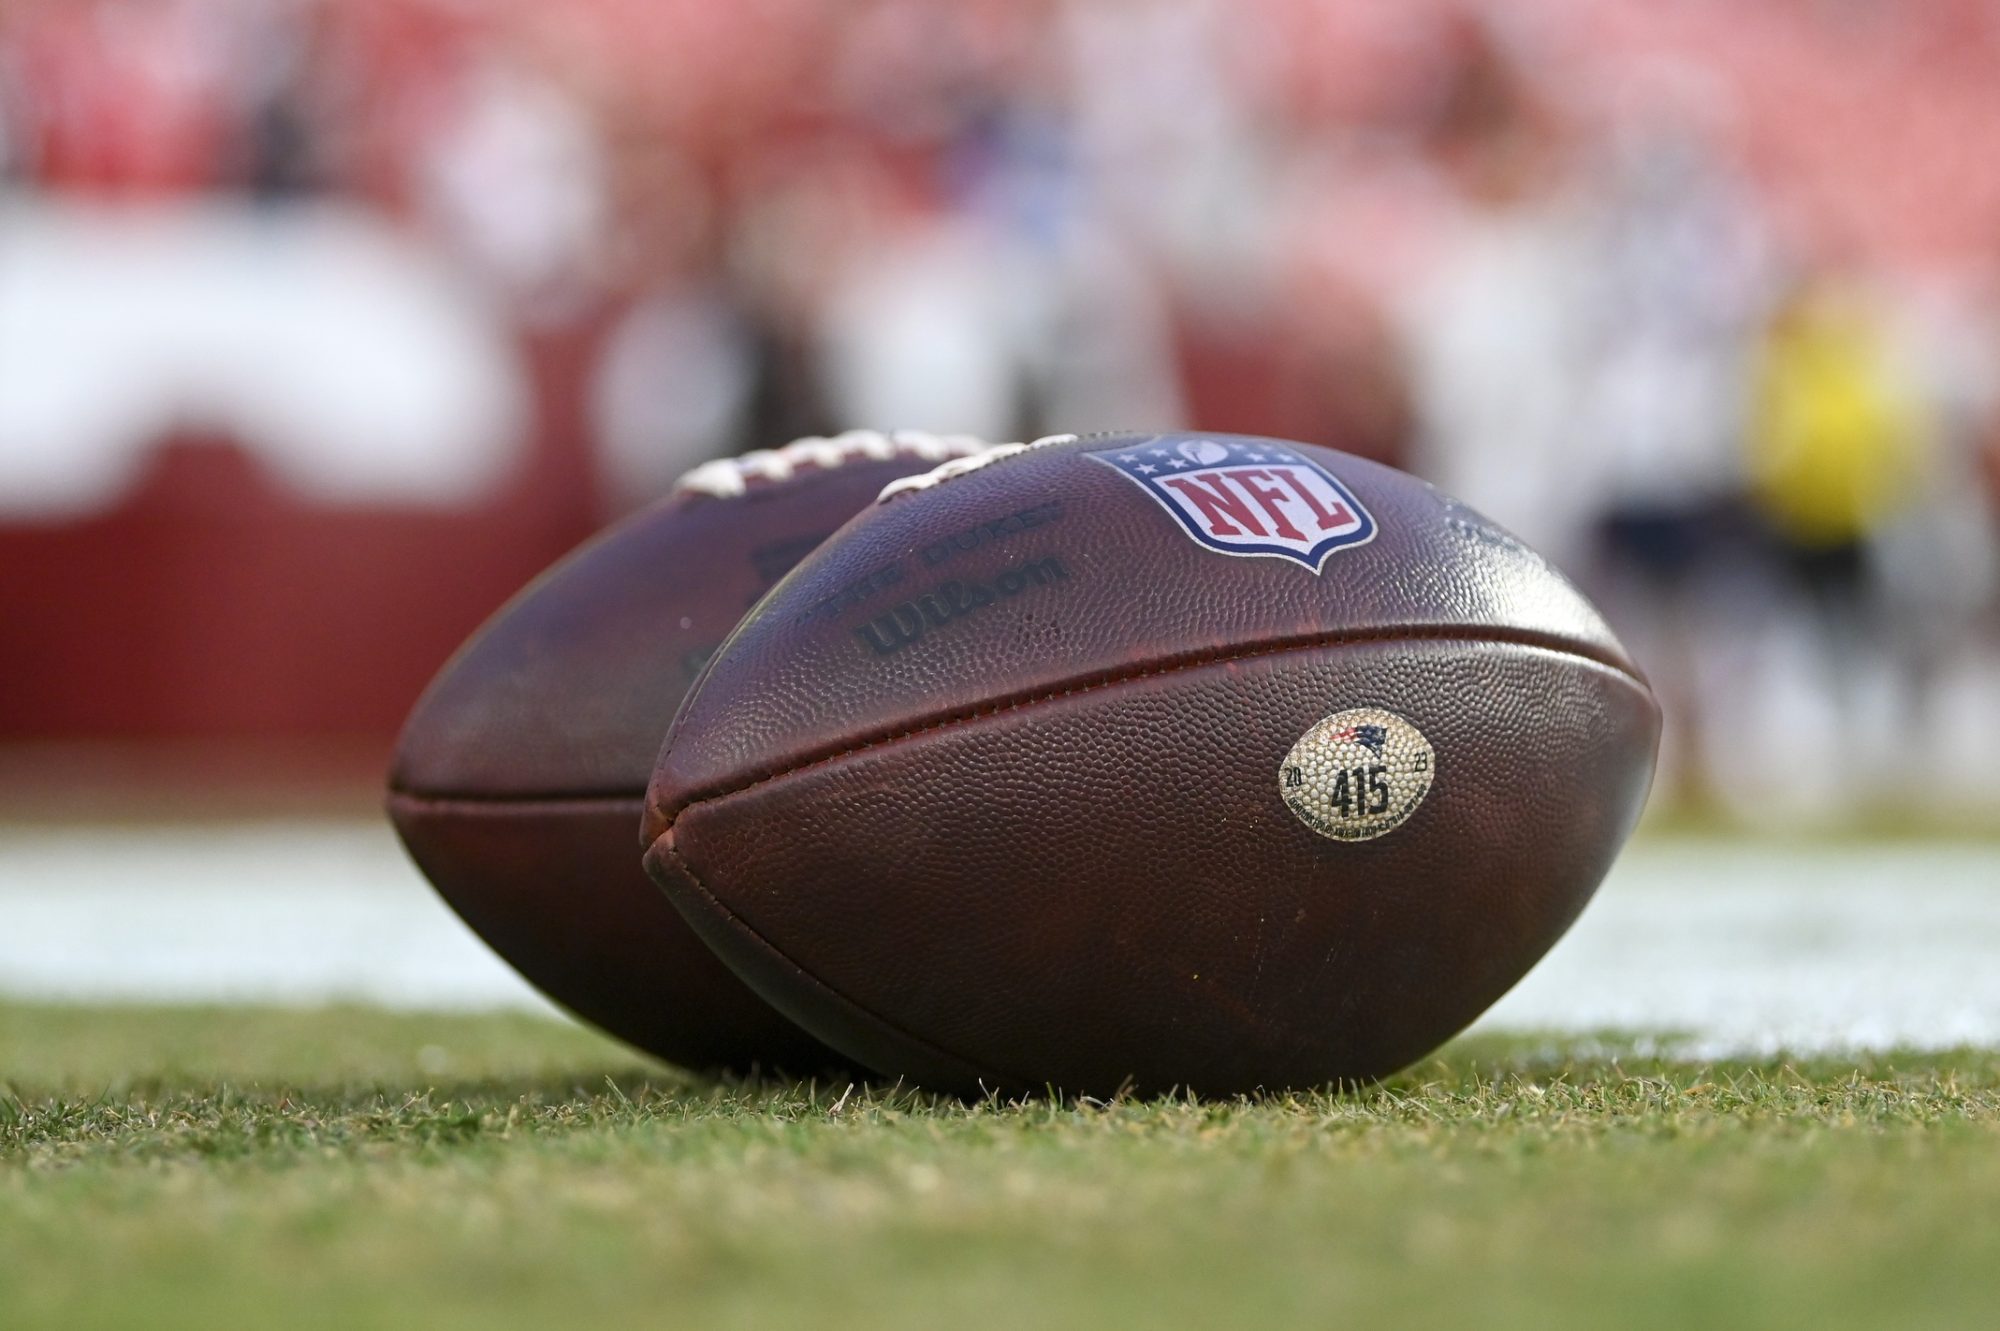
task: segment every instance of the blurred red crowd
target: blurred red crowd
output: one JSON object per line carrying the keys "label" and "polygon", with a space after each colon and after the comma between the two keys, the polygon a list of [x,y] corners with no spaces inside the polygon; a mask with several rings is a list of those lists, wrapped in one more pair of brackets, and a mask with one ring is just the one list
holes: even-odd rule
{"label": "blurred red crowd", "polygon": [[[311,184],[349,192],[406,217],[418,211],[424,159],[446,147],[496,75],[510,66],[567,97],[605,143],[625,227],[646,228],[663,148],[695,175],[672,180],[726,202],[754,184],[771,151],[865,143],[879,168],[920,192],[937,183],[924,154],[960,138],[964,123],[1012,100],[1075,107],[1088,77],[1133,82],[1132,70],[1077,68],[1094,57],[1165,66],[1140,75],[1175,87],[1175,28],[1199,28],[1204,55],[1265,143],[1296,152],[1321,135],[1438,133],[1452,117],[1480,114],[1464,78],[1480,44],[1500,39],[1543,109],[1586,132],[1614,118],[1633,85],[1670,68],[1683,78],[1681,111],[1700,111],[1804,238],[1819,246],[1932,262],[1987,264],[2000,223],[2000,169],[1985,139],[2000,105],[2000,16],[1982,0],[1879,1],[1540,0],[1471,7],[1458,0],[1268,0],[1150,6],[1104,0],[756,0],[717,6],[696,0],[282,0],[8,0],[0,5],[9,155],[14,173],[43,187],[104,197]],[[1094,51],[1087,28],[1100,19],[1107,50]]]}

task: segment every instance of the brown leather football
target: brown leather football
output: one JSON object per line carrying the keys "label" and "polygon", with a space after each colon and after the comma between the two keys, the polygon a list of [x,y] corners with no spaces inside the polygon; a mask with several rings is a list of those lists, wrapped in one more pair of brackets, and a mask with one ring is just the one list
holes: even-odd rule
{"label": "brown leather football", "polygon": [[1372,1079],[1410,1063],[1459,1031],[1520,978],[1567,928],[1593,892],[1639,814],[1652,773],[1660,716],[1648,686],[1592,606],[1544,560],[1485,518],[1404,473],[1317,447],[1235,436],[1123,435],[1012,445],[898,485],[809,557],[732,635],[670,729],[653,778],[644,824],[648,868],[701,936],[776,1009],[877,1072],[945,1089],[1242,1092]]}
{"label": "brown leather football", "polygon": [[810,1071],[846,1063],[766,1005],[710,953],[646,877],[633,839],[659,741],[689,685],[747,608],[803,556],[893,481],[984,446],[972,440],[858,432],[703,466],[683,478],[671,496],[574,551],[502,608],[447,664],[414,709],[400,740],[390,778],[389,813],[409,852],[454,910],[505,959],[554,1000],[607,1031],[674,1063],[696,1068]]}

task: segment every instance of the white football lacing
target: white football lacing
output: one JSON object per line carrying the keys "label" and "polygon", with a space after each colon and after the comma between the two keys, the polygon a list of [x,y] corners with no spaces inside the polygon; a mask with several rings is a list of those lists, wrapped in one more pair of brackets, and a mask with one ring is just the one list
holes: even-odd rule
{"label": "white football lacing", "polygon": [[885,433],[868,430],[851,430],[832,437],[807,437],[775,449],[755,450],[733,458],[715,460],[693,468],[676,481],[674,494],[699,494],[728,499],[742,495],[752,481],[779,483],[789,480],[800,469],[826,470],[861,461],[887,461],[910,455],[925,461],[948,463],[970,459],[995,446],[968,435],[938,435],[904,430]]}
{"label": "white football lacing", "polygon": [[889,483],[878,496],[877,503],[883,503],[899,495],[929,488],[994,463],[1041,447],[1072,442],[1079,438],[1075,433],[1046,436],[1029,443],[1012,443],[991,445],[975,454],[949,460],[927,472],[900,478]]}

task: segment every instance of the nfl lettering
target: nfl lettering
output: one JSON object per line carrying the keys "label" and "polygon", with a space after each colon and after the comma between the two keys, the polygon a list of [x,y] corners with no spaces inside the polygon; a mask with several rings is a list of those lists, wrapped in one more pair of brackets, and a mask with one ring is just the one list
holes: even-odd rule
{"label": "nfl lettering", "polygon": [[1170,445],[1148,444],[1090,452],[1086,455],[1120,472],[1158,502],[1196,542],[1223,555],[1288,558],[1318,573],[1333,550],[1367,543],[1376,535],[1376,521],[1346,486],[1302,453],[1273,441],[1194,439]]}

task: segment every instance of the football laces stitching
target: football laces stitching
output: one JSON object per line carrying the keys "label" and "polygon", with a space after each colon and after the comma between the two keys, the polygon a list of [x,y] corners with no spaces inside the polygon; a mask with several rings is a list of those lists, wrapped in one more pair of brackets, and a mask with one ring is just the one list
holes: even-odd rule
{"label": "football laces stitching", "polygon": [[927,472],[897,479],[889,483],[878,496],[877,503],[884,503],[900,495],[930,488],[1008,458],[1015,457],[1034,449],[1076,441],[1080,436],[1071,433],[1046,436],[1028,443],[1012,443],[992,445],[975,454],[949,460]]}
{"label": "football laces stitching", "polygon": [[791,480],[799,470],[827,470],[861,462],[884,461],[913,456],[921,460],[942,463],[973,458],[994,446],[970,435],[936,435],[919,431],[902,430],[885,433],[871,430],[851,430],[832,437],[805,437],[775,449],[754,450],[736,457],[715,460],[693,468],[675,481],[675,495],[697,494],[727,499],[743,495],[752,483],[781,483]]}

